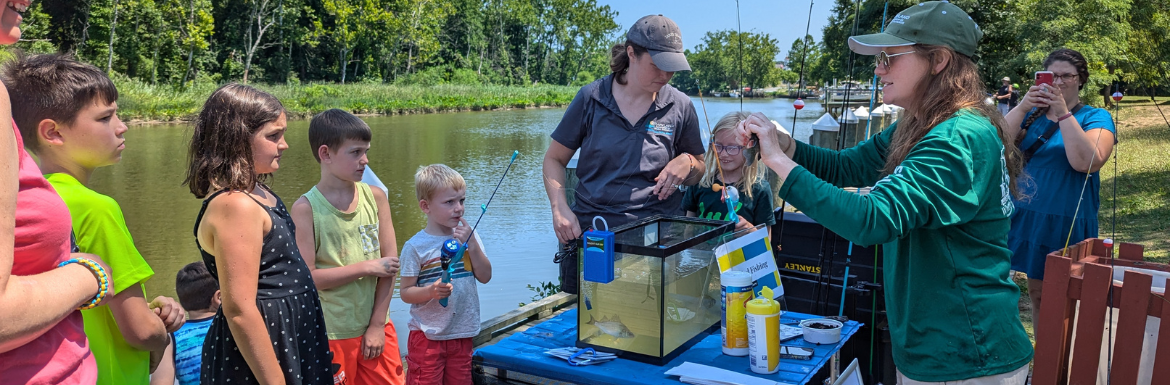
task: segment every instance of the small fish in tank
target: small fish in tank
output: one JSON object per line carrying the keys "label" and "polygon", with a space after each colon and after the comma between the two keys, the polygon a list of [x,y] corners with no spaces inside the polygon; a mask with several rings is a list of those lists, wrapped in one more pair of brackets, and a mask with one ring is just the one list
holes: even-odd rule
{"label": "small fish in tank", "polygon": [[601,320],[595,320],[591,314],[590,319],[586,324],[595,326],[603,333],[611,336],[615,338],[631,338],[635,337],[628,327],[621,322],[619,317],[615,315],[611,318],[609,318],[602,316]]}

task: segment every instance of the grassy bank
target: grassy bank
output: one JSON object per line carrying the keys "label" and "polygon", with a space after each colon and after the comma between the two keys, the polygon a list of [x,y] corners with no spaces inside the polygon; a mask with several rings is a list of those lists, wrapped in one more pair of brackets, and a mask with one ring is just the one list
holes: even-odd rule
{"label": "grassy bank", "polygon": [[[338,108],[359,114],[401,114],[555,106],[567,105],[578,91],[577,87],[543,85],[527,87],[519,86],[466,85],[409,86],[359,83],[342,85],[332,84],[270,85],[252,84],[258,88],[273,94],[282,101],[291,118],[304,118],[331,108]],[[169,85],[152,85],[132,80],[121,79],[116,81],[119,92],[119,114],[125,121],[184,121],[193,119],[207,98],[219,85],[209,83],[196,84],[184,90],[178,90]]]}
{"label": "grassy bank", "polygon": [[[1149,98],[1129,97],[1121,103],[1120,112],[1116,118],[1119,143],[1115,148],[1117,173],[1112,159],[1101,169],[1101,205],[1099,215],[1101,237],[1110,237],[1114,218],[1113,187],[1116,181],[1116,241],[1145,245],[1145,258],[1150,261],[1170,264],[1170,157],[1170,128]],[[1158,106],[1170,119],[1170,97],[1158,98]]]}

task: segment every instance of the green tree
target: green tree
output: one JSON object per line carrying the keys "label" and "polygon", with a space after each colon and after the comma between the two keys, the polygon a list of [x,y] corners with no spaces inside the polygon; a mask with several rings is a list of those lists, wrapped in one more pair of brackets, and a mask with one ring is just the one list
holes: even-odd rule
{"label": "green tree", "polygon": [[1021,49],[1018,55],[1027,68],[1040,70],[1044,58],[1052,51],[1059,48],[1070,48],[1081,52],[1088,62],[1090,77],[1081,94],[1081,98],[1094,104],[1108,104],[1110,85],[1119,78],[1113,71],[1116,65],[1124,61],[1129,51],[1129,34],[1132,29],[1129,23],[1120,21],[1127,20],[1131,7],[1131,0],[1022,0],[1015,3],[1021,19]]}
{"label": "green tree", "polygon": [[739,32],[729,30],[709,32],[703,37],[701,42],[688,57],[693,73],[679,79],[676,87],[696,87],[707,91],[736,90],[746,87],[762,88],[774,85],[782,80],[782,73],[775,65],[775,58],[779,54],[778,41],[772,38],[767,33]]}
{"label": "green tree", "polygon": [[794,40],[787,54],[784,62],[787,70],[795,72],[797,79],[790,80],[793,82],[799,81],[800,72],[804,70],[805,76],[805,84],[808,84],[808,72],[812,63],[816,63],[820,58],[820,44],[815,42],[812,35],[807,35],[802,39],[799,38]]}
{"label": "green tree", "polygon": [[1131,29],[1128,39],[1128,52],[1121,64],[1117,66],[1123,80],[1135,87],[1153,87],[1166,84],[1170,77],[1170,36],[1166,35],[1170,28],[1170,3],[1163,0],[1133,0],[1131,11],[1128,13]]}
{"label": "green tree", "polygon": [[186,62],[180,85],[185,85],[194,75],[197,70],[195,61],[196,51],[207,50],[210,46],[210,39],[214,31],[214,21],[210,12],[211,5],[209,0],[167,0],[165,9],[166,19],[171,20],[178,20],[177,28],[179,33],[179,39],[178,43],[186,52]]}

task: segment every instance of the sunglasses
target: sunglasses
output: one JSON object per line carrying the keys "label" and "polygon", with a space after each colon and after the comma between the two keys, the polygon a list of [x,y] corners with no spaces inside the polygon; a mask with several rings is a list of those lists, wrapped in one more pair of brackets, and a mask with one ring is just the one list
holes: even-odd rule
{"label": "sunglasses", "polygon": [[894,54],[890,54],[884,51],[880,51],[876,56],[876,61],[877,65],[882,66],[886,68],[890,68],[891,59],[895,57],[908,54],[914,53],[917,51],[910,51],[899,53]]}

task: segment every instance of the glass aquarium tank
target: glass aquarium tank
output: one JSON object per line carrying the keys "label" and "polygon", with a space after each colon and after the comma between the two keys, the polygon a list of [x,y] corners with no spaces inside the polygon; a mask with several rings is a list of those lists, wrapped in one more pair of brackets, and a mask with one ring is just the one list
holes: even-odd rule
{"label": "glass aquarium tank", "polygon": [[714,251],[718,245],[730,240],[734,226],[732,222],[673,216],[655,216],[613,229],[614,235],[614,279],[607,283],[585,281],[584,258],[580,258],[577,332],[576,346],[619,354],[623,358],[659,365],[663,365],[719,327],[721,317],[720,274]]}

